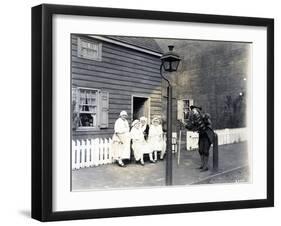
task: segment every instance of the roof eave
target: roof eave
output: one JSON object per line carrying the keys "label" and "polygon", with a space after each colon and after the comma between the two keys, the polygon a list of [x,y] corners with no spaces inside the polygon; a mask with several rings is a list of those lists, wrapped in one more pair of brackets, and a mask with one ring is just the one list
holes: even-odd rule
{"label": "roof eave", "polygon": [[89,37],[97,39],[103,41],[107,42],[121,46],[132,49],[142,52],[159,57],[163,56],[162,55],[162,53],[161,53],[146,49],[130,44],[115,40],[102,36],[93,35],[89,35]]}

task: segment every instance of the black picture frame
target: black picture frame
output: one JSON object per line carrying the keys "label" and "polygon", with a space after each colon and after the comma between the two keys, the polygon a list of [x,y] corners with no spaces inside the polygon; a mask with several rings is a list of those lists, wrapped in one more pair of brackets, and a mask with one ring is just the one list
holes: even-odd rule
{"label": "black picture frame", "polygon": [[[32,8],[32,218],[42,221],[71,220],[76,219],[118,217],[127,216],[159,214],[202,211],[238,209],[264,207],[270,207],[274,206],[274,19],[262,18],[227,16],[183,13],[152,11],[125,9],[92,7],[57,5],[43,4]],[[187,204],[173,204],[169,205],[103,209],[87,210],[79,210],[56,212],[52,211],[52,187],[53,183],[52,178],[52,113],[53,109],[52,96],[52,19],[55,14],[105,17],[118,18],[158,20],[219,24],[228,25],[241,25],[266,27],[267,31],[267,198],[255,200],[218,202]]]}

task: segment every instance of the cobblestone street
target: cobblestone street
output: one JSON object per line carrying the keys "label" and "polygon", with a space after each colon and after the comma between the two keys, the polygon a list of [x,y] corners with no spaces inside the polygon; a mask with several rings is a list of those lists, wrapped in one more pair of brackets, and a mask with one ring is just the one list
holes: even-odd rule
{"label": "cobblestone street", "polygon": [[[177,165],[177,154],[174,154],[173,165],[173,185],[182,185],[220,183],[226,183],[249,182],[249,171],[247,167],[248,162],[247,143],[244,142],[220,146],[219,147],[219,169],[216,173],[212,171],[212,150],[210,151],[209,168],[211,170],[202,173],[198,168],[200,161],[199,156],[197,151],[181,151],[180,163]],[[131,188],[142,187],[161,186],[165,186],[165,169],[166,163],[165,160],[153,164],[147,161],[144,167],[131,161],[126,167],[122,168],[115,164],[111,164],[90,168],[86,168],[72,171],[72,190],[75,191],[93,189]]]}

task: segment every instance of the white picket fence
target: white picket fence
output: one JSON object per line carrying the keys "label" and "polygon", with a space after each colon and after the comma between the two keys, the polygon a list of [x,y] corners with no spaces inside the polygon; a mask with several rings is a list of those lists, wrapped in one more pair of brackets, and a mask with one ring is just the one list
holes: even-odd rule
{"label": "white picket fence", "polygon": [[105,139],[95,138],[97,139],[78,140],[74,141],[73,139],[72,142],[72,169],[78,169],[87,167],[91,167],[106,164],[113,163],[113,159],[112,155],[111,146],[112,141],[109,137],[109,139]]}
{"label": "white picket fence", "polygon": [[[114,163],[111,147],[112,141],[113,140],[104,138],[105,139],[97,138],[96,139],[78,140],[72,140],[72,168],[73,170],[82,168],[98,166],[100,165]],[[247,138],[246,128],[236,128],[234,129],[228,129],[218,130],[214,131],[218,134],[218,145],[228,144],[245,141]],[[192,150],[198,148],[198,133],[188,131],[186,135],[186,150]],[[177,133],[172,133],[172,146],[173,152],[177,152],[178,140]]]}
{"label": "white picket fence", "polygon": [[[218,135],[218,145],[222,145],[227,144],[242,142],[247,140],[247,128],[235,128],[233,129],[227,129],[215,130],[215,131]],[[188,131],[186,135],[186,149],[189,150],[197,149],[198,147],[198,133]]]}
{"label": "white picket fence", "polygon": [[[113,163],[114,161],[111,147],[112,143],[112,139],[107,139],[95,138],[97,139],[77,140],[72,140],[72,168],[73,170],[77,169],[97,166],[107,164]],[[177,148],[176,143],[176,133],[173,133],[172,148],[174,152]],[[164,133],[164,140],[166,140],[166,137]]]}

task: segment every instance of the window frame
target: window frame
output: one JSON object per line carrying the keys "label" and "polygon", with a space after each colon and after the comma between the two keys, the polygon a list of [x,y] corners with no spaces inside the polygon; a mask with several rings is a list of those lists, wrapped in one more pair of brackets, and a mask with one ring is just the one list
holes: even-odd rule
{"label": "window frame", "polygon": [[[98,41],[94,40],[89,40],[91,39],[85,38],[77,37],[77,57],[84,59],[92,60],[97,61],[102,61],[102,43]],[[98,49],[97,52],[98,52],[97,57],[91,57],[88,55],[84,55],[82,52],[82,42],[88,42],[86,43],[96,44]],[[86,48],[89,49],[91,48]]]}
{"label": "window frame", "polygon": [[[79,102],[76,104],[80,105],[80,90],[85,90],[96,91],[97,95],[96,100],[96,116],[97,126],[93,127],[94,126],[79,126],[78,124],[76,131],[99,131],[100,129],[100,119],[99,121],[100,113],[100,94],[101,90],[99,89],[84,87],[76,87],[79,93]],[[79,119],[80,117],[80,107],[79,109]]]}
{"label": "window frame", "polygon": [[[177,100],[182,102],[182,109],[179,109],[179,103],[177,106],[177,116],[179,120],[184,120],[182,121],[186,120],[185,115],[185,111],[183,110],[188,109],[185,106],[184,102],[187,101],[188,101],[189,105],[189,107],[192,105],[194,105],[194,99],[190,98],[185,98]],[[179,111],[180,111],[182,112],[179,113]],[[179,116],[180,113],[180,117]]]}

